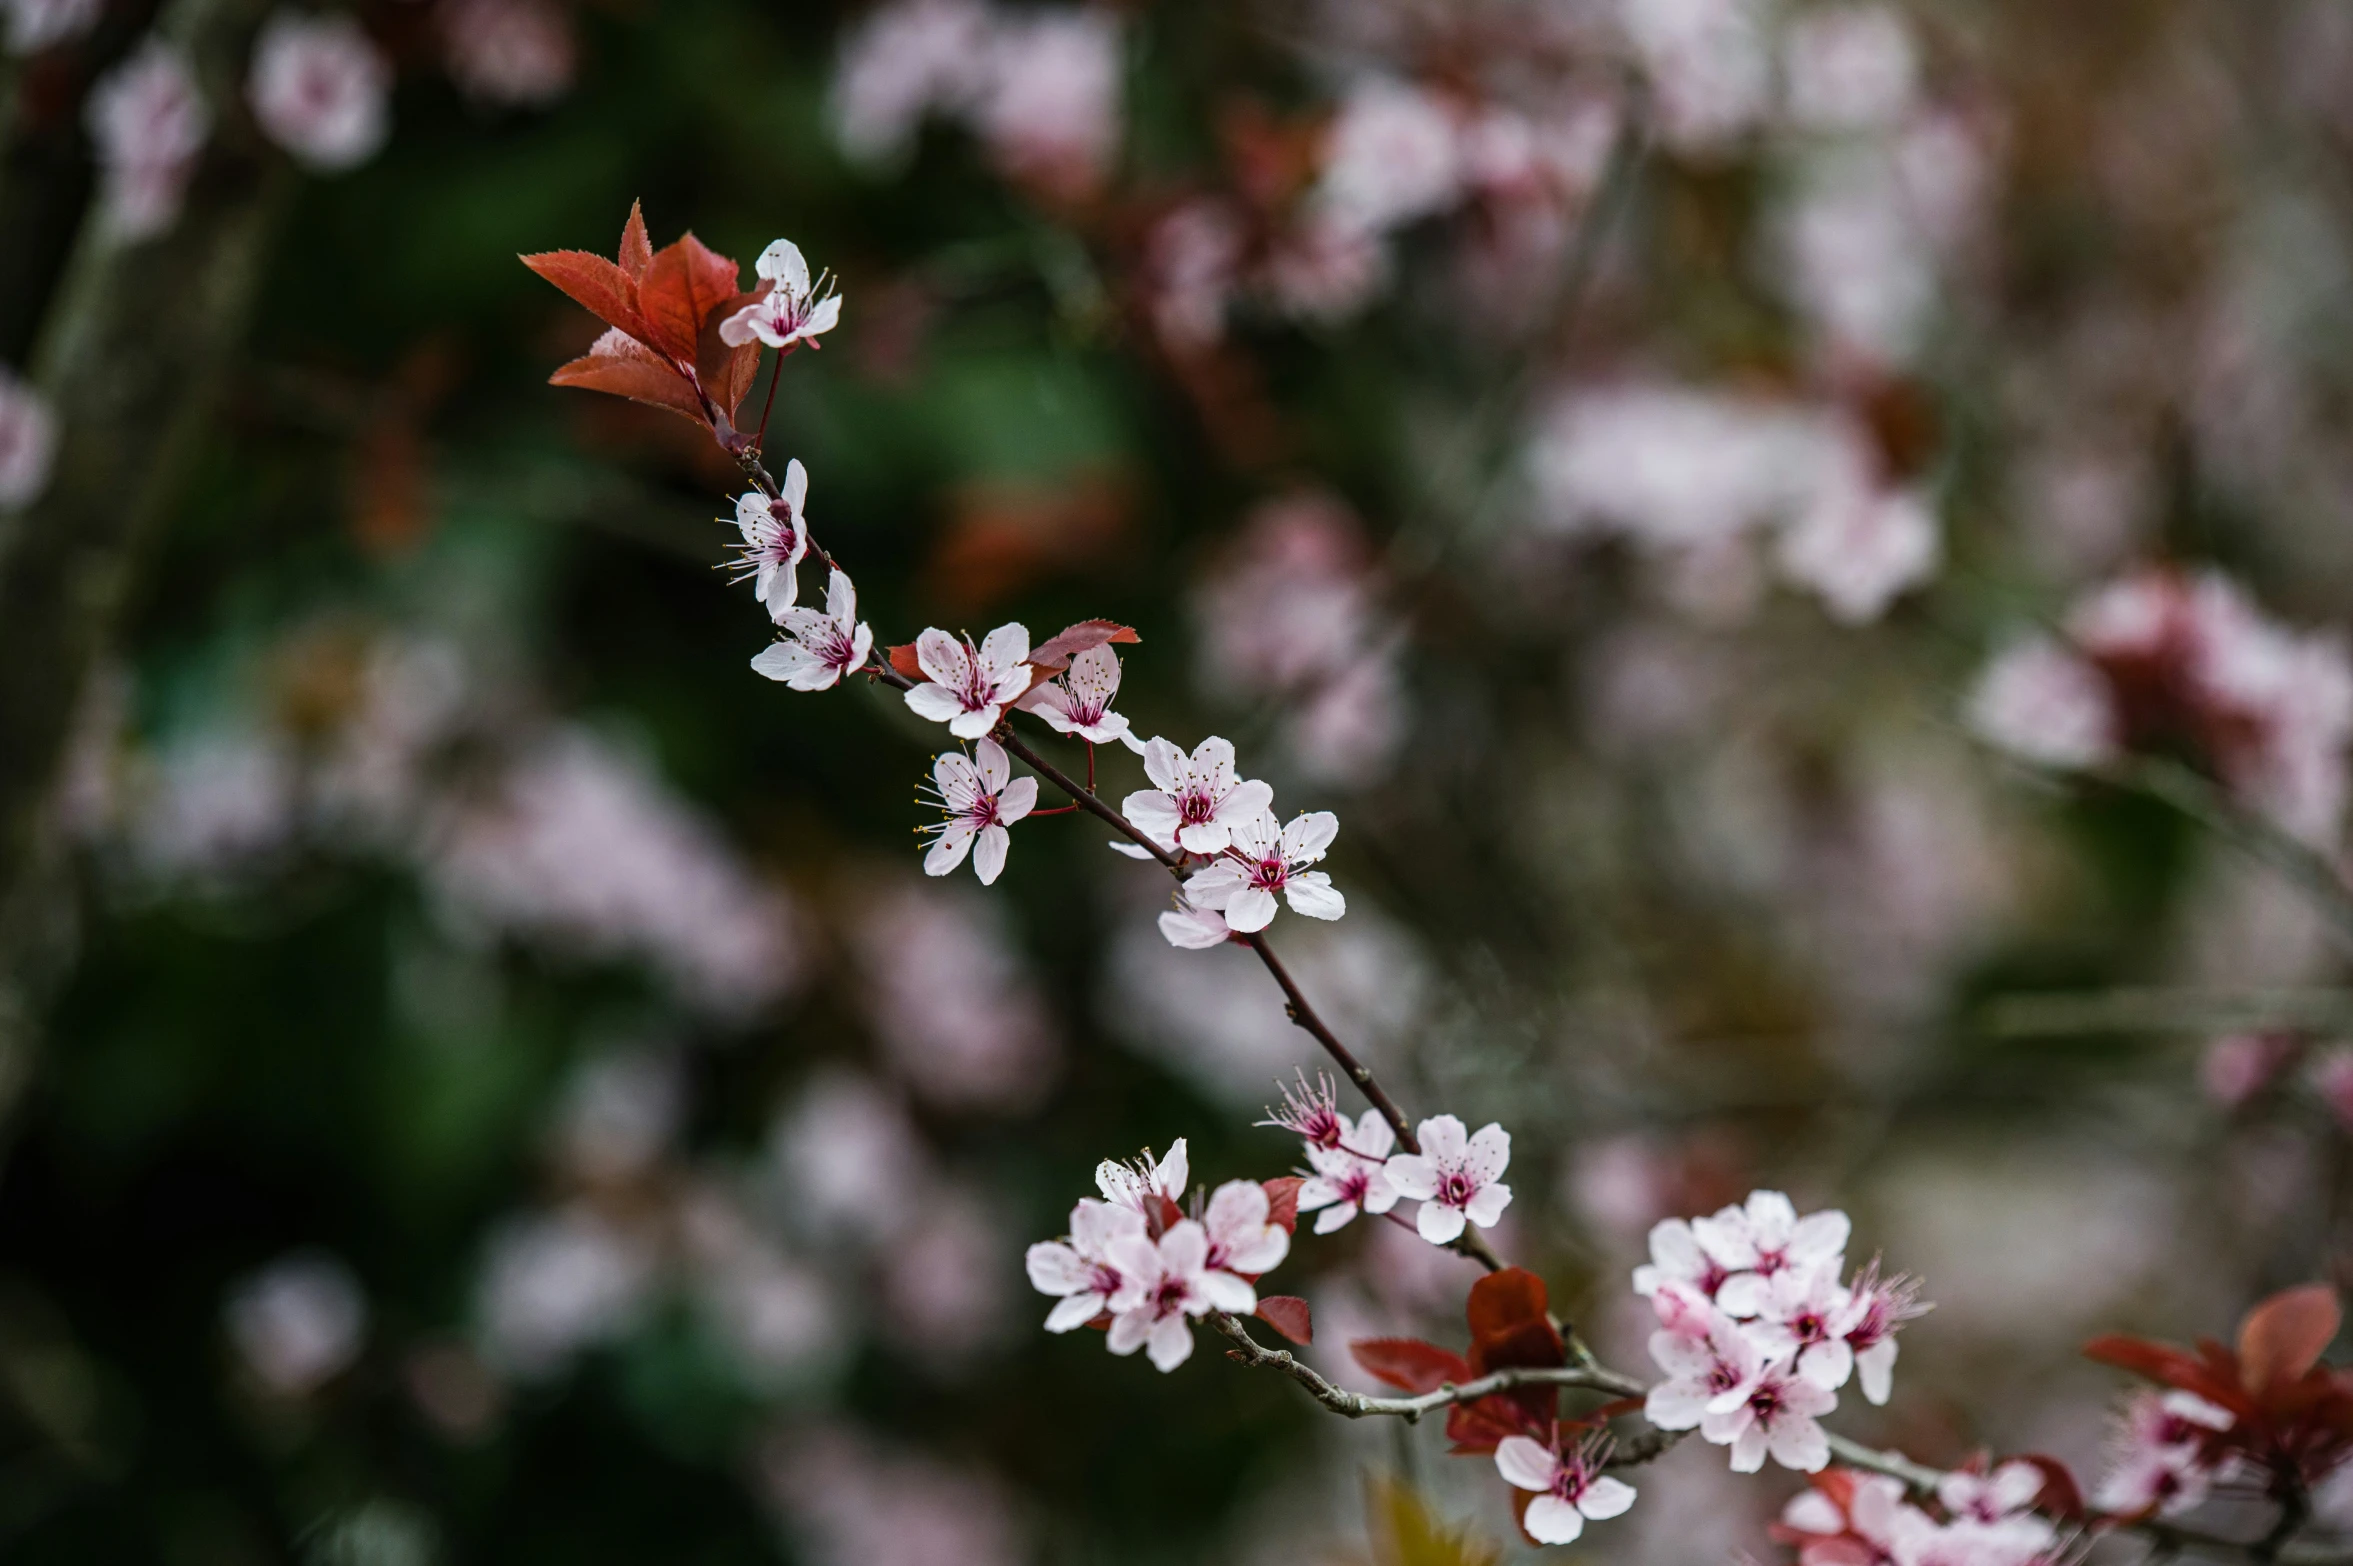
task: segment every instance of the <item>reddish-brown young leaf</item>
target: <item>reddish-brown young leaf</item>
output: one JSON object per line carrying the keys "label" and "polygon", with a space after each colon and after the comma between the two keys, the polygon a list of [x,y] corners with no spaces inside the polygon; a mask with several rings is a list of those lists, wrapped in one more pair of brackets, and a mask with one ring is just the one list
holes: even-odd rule
{"label": "reddish-brown young leaf", "polygon": [[721,326],[734,310],[754,296],[738,294],[711,311],[704,321],[698,341],[697,362],[706,390],[733,422],[757,378],[763,346],[755,338],[738,347],[729,347],[719,336]]}
{"label": "reddish-brown young leaf", "polygon": [[888,656],[891,667],[904,677],[920,683],[929,680],[920,665],[915,644],[901,644],[889,647]]}
{"label": "reddish-brown young leaf", "polygon": [[1542,1279],[1524,1269],[1511,1267],[1489,1274],[1472,1286],[1465,1311],[1473,1338],[1468,1358],[1477,1373],[1509,1366],[1553,1366],[1565,1363],[1565,1350],[1560,1336],[1549,1320],[1547,1291]]}
{"label": "reddish-brown young leaf", "polygon": [[1350,1355],[1362,1369],[1385,1384],[1414,1395],[1429,1393],[1448,1383],[1459,1384],[1474,1379],[1467,1363],[1459,1356],[1423,1340],[1408,1338],[1374,1338],[1351,1341]]}
{"label": "reddish-brown young leaf", "polygon": [[1550,1409],[1533,1408],[1520,1400],[1526,1390],[1549,1392],[1553,1389],[1523,1389],[1520,1393],[1500,1393],[1450,1408],[1445,1428],[1452,1455],[1482,1455],[1492,1453],[1506,1436],[1523,1435],[1547,1444],[1553,1440],[1557,1426]]}
{"label": "reddish-brown young leaf", "polygon": [[2226,1377],[2207,1364],[2178,1348],[2127,1335],[2109,1334],[2090,1340],[2082,1351],[2087,1358],[2135,1373],[2161,1384],[2188,1391],[2244,1416],[2253,1406],[2234,1376]]}
{"label": "reddish-brown young leaf", "polygon": [[1269,1201],[1269,1222],[1283,1227],[1287,1233],[1295,1235],[1298,1221],[1298,1193],[1305,1180],[1297,1176],[1281,1176],[1261,1182]]}
{"label": "reddish-brown young leaf", "polygon": [[2086,1507],[2079,1485],[2066,1465],[2054,1457],[2038,1453],[2025,1453],[2013,1460],[2030,1463],[2043,1474],[2043,1487],[2033,1504],[2035,1508],[2063,1521],[2077,1521],[2085,1515]]}
{"label": "reddish-brown young leaf", "polygon": [[1312,1344],[1312,1315],[1307,1300],[1288,1296],[1268,1296],[1259,1299],[1255,1315],[1273,1327],[1291,1342],[1304,1346]]}
{"label": "reddish-brown young leaf", "polygon": [[2237,1351],[2242,1384],[2258,1398],[2267,1390],[2299,1379],[2313,1366],[2338,1333],[2342,1315],[2333,1287],[2317,1283],[2284,1290],[2261,1302],[2244,1317],[2239,1330]]}
{"label": "reddish-brown young leaf", "polygon": [[651,346],[686,363],[695,363],[705,320],[737,294],[737,264],[713,253],[690,233],[654,254],[638,287],[637,305]]}
{"label": "reddish-brown young leaf", "polygon": [[1027,662],[1041,669],[1057,672],[1066,670],[1077,654],[1090,648],[1111,643],[1138,644],[1141,637],[1132,628],[1105,620],[1081,621],[1067,628],[1033,650]]}
{"label": "reddish-brown young leaf", "polygon": [[644,355],[586,355],[569,362],[550,375],[550,384],[602,391],[672,411],[701,424],[701,408],[692,390],[677,373],[649,353]]}
{"label": "reddish-brown young leaf", "polygon": [[646,330],[639,308],[637,286],[627,273],[612,261],[583,251],[568,250],[520,256],[524,264],[607,324],[642,340]]}
{"label": "reddish-brown young leaf", "polygon": [[634,280],[642,279],[651,262],[653,253],[643,216],[641,202],[633,200],[632,209],[619,244],[618,261],[620,268]]}

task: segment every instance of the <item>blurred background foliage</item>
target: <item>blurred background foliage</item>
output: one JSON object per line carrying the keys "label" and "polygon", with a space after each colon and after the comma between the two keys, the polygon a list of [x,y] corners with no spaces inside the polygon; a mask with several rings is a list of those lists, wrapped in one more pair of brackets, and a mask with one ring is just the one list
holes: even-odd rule
{"label": "blurred background foliage", "polygon": [[[935,736],[881,689],[799,697],[748,672],[763,627],[723,570],[734,468],[681,420],[543,384],[595,331],[515,255],[611,245],[629,206],[747,262],[782,232],[841,280],[844,325],[780,376],[768,447],[809,467],[813,528],[853,573],[878,636],[1106,616],[1140,628],[1121,700],[1142,734],[1228,734],[1291,807],[1339,810],[1343,925],[1278,931],[1309,986],[1415,1109],[1513,1129],[1511,1250],[1622,1361],[1642,1340],[1624,1281],[1649,1223],[1772,1184],[1855,1211],[1859,1246],[1928,1279],[1894,1406],[1848,1428],[1935,1461],[2030,1445],[2094,1467],[2109,1379],[2072,1359],[2087,1330],[2218,1331],[2264,1291],[2337,1266],[2348,1175],[2332,1026],[2245,1034],[2212,1001],[2335,982],[2325,923],[2288,888],[2156,802],[2032,777],[1964,732],[1968,683],[2003,637],[2135,560],[2219,563],[2292,625],[2336,623],[2353,600],[2344,398],[2353,38],[2335,4],[1938,5],[1141,3],[1086,11],[1114,43],[1109,150],[1044,42],[1014,43],[1000,122],[945,95],[899,156],[855,157],[856,63],[888,52],[864,9],[709,0],[530,7],[577,50],[547,102],[506,104],[446,59],[456,5],[390,0],[354,13],[400,68],[388,144],[353,173],[302,180],[276,221],[250,321],[58,754],[50,836],[70,862],[43,895],[75,928],[9,1118],[0,1201],[0,1549],[20,1561],[1057,1563],[1391,1559],[1411,1497],[1365,1541],[1364,1470],[1400,1473],[1506,1539],[1500,1496],[1449,1471],[1434,1431],[1335,1429],[1291,1389],[1200,1356],[1175,1377],[1037,1331],[1020,1248],[1057,1231],[1097,1160],[1186,1136],[1203,1179],[1282,1173],[1289,1142],[1248,1122],[1308,1049],[1247,960],[1161,949],[1152,887],[1081,818],[1026,825],[998,886],[922,882],[908,836]],[[31,365],[94,207],[80,94],[150,23],[113,3],[93,30],[14,64],[0,361]],[[1343,116],[1368,81],[1521,116],[1544,150],[1399,210],[1352,237],[1305,235]],[[1279,1283],[1315,1299],[1325,1367],[1349,1334],[1414,1329],[1456,1342],[1465,1265],[1370,1224],[1298,1246]],[[1931,526],[1928,560],[1866,535],[1781,578],[1732,448],[1762,439],[1768,490],[1816,459],[1816,415]],[[1646,1505],[1589,1549],[1671,1563],[1755,1549],[1783,1489],[1685,1448],[1645,1476]],[[2158,1021],[1999,1027],[2006,996],[2180,986]],[[1939,227],[1868,169],[1885,153],[1955,209]],[[1661,387],[1730,400],[1694,421],[1640,397]],[[1806,29],[1860,16],[1863,41],[1804,54]],[[1840,565],[1883,575],[1836,609]]]}

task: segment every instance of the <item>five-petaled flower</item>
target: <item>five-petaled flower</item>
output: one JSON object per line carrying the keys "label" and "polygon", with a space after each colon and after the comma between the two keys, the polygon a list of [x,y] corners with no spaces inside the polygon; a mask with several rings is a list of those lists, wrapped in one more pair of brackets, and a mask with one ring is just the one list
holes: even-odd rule
{"label": "five-petaled flower", "polygon": [[1076,736],[1092,744],[1119,742],[1140,753],[1145,747],[1131,732],[1128,718],[1109,710],[1119,688],[1121,670],[1118,658],[1108,646],[1094,646],[1076,653],[1062,676],[1039,683],[1017,704],[1024,710],[1034,712],[1058,733]]}
{"label": "five-petaled flower", "polygon": [[[1852,1373],[1855,1355],[1847,1334],[1858,1321],[1864,1303],[1838,1282],[1836,1265],[1825,1267],[1786,1268],[1770,1277],[1762,1291],[1757,1315],[1751,1330],[1768,1355],[1788,1362],[1806,1378],[1825,1389],[1842,1388]],[[1887,1337],[1888,1357],[1892,1359],[1893,1339]]]}
{"label": "five-petaled flower", "polygon": [[804,508],[809,478],[798,459],[790,461],[778,496],[772,498],[755,489],[738,498],[736,518],[743,542],[735,560],[736,580],[753,579],[757,598],[778,622],[797,600],[797,566],[810,547]]}
{"label": "five-petaled flower", "polygon": [[1143,749],[1145,772],[1156,788],[1127,794],[1120,809],[1132,824],[1165,849],[1181,848],[1190,853],[1214,855],[1227,849],[1235,827],[1269,811],[1273,801],[1272,787],[1262,781],[1238,778],[1233,745],[1228,740],[1214,736],[1202,741],[1190,755],[1163,737],[1151,740]]}
{"label": "five-petaled flower", "polygon": [[804,341],[817,348],[816,337],[838,324],[841,298],[829,289],[819,293],[825,279],[813,279],[800,249],[789,240],[779,239],[768,245],[755,264],[755,273],[769,285],[760,297],[725,320],[719,328],[721,340],[731,347],[741,347],[755,339],[774,349],[789,350]]}
{"label": "five-petaled flower", "polygon": [[1385,1163],[1395,1140],[1390,1127],[1377,1111],[1368,1110],[1342,1143],[1326,1146],[1311,1141],[1304,1151],[1314,1174],[1299,1186],[1297,1203],[1299,1212],[1320,1210],[1315,1227],[1318,1234],[1329,1233],[1350,1222],[1360,1211],[1377,1217],[1391,1211],[1401,1194],[1386,1172]]}
{"label": "five-petaled flower", "polygon": [[1032,778],[1012,779],[1007,755],[995,741],[983,737],[970,759],[959,752],[944,753],[935,762],[934,775],[939,806],[946,812],[946,820],[922,830],[938,834],[923,863],[926,875],[943,876],[953,872],[970,852],[981,884],[992,884],[1002,871],[1009,848],[1008,827],[1027,816],[1035,804],[1038,783]]}
{"label": "five-petaled flower", "polygon": [[1727,1311],[1739,1318],[1759,1314],[1767,1279],[1787,1267],[1814,1268],[1828,1264],[1835,1267],[1844,1250],[1851,1226],[1846,1214],[1834,1209],[1798,1217],[1788,1196],[1776,1191],[1753,1191],[1744,1205],[1725,1207],[1712,1216],[1694,1220],[1691,1227],[1701,1247],[1724,1268],[1738,1275],[1727,1280],[1717,1298]]}
{"label": "five-petaled flower", "polygon": [[1638,1295],[1651,1298],[1664,1283],[1683,1284],[1712,1301],[1732,1271],[1713,1259],[1701,1245],[1689,1221],[1678,1217],[1660,1221],[1649,1232],[1651,1262],[1635,1269],[1632,1286]]}
{"label": "five-petaled flower", "polygon": [[830,572],[825,609],[787,608],[776,617],[787,637],[772,644],[751,661],[754,671],[802,692],[830,689],[844,676],[865,666],[872,648],[872,628],[857,620],[855,588],[849,576],[837,568]]}
{"label": "five-petaled flower", "polygon": [[1177,1138],[1166,1153],[1155,1160],[1148,1151],[1132,1164],[1107,1159],[1098,1164],[1095,1179],[1105,1201],[1149,1215],[1151,1206],[1162,1200],[1172,1203],[1180,1202],[1189,1178],[1189,1158],[1186,1138]]}
{"label": "five-petaled flower", "polygon": [[1114,1320],[1108,1334],[1108,1346],[1113,1354],[1128,1355],[1143,1347],[1157,1369],[1171,1372],[1192,1353],[1191,1319],[1219,1310],[1247,1316],[1257,1308],[1253,1286],[1235,1275],[1209,1266],[1211,1241],[1202,1223],[1187,1219],[1174,1223],[1156,1243],[1140,1233],[1115,1238],[1109,1249],[1112,1264],[1123,1274],[1123,1286],[1113,1302]]}
{"label": "five-petaled flower", "polygon": [[1197,907],[1182,899],[1180,894],[1179,905],[1158,915],[1158,929],[1170,945],[1182,949],[1196,950],[1209,949],[1226,943],[1233,934],[1223,915],[1213,910]]}
{"label": "five-petaled flower", "polygon": [[1195,905],[1222,912],[1231,929],[1247,934],[1265,929],[1277,911],[1275,894],[1280,891],[1297,914],[1332,921],[1345,915],[1345,901],[1325,872],[1305,868],[1321,858],[1337,833],[1337,818],[1330,812],[1307,813],[1280,827],[1270,811],[1233,824],[1227,854],[1193,874],[1185,884],[1186,895]]}
{"label": "five-petaled flower", "polygon": [[952,734],[961,739],[976,739],[988,733],[1002,717],[1006,708],[1025,694],[1031,675],[1027,662],[1030,644],[1026,627],[1010,622],[991,631],[977,647],[936,627],[926,629],[916,642],[917,663],[927,679],[906,691],[906,704],[922,718],[948,724]]}
{"label": "five-petaled flower", "polygon": [[1024,1261],[1031,1284],[1041,1293],[1060,1298],[1044,1324],[1049,1332],[1063,1333],[1084,1326],[1108,1312],[1125,1279],[1109,1257],[1111,1244],[1124,1236],[1144,1236],[1146,1227],[1141,1214],[1131,1208],[1083,1197],[1072,1210],[1069,1239],[1032,1244]]}
{"label": "five-petaled flower", "polygon": [[1499,1180],[1509,1163],[1509,1135],[1495,1122],[1468,1136],[1463,1121],[1449,1113],[1422,1121],[1416,1130],[1421,1152],[1391,1155],[1385,1162],[1386,1178],[1399,1194],[1422,1201],[1417,1217],[1418,1232],[1431,1244],[1449,1245],[1463,1234],[1466,1220],[1483,1228],[1494,1226],[1511,1200],[1511,1188]]}
{"label": "five-petaled flower", "polygon": [[1212,1194],[1202,1220],[1209,1242],[1206,1266],[1228,1272],[1254,1277],[1274,1269],[1288,1254],[1290,1233],[1280,1224],[1271,1221],[1271,1201],[1263,1185],[1251,1180],[1232,1180],[1221,1185]]}
{"label": "five-petaled flower", "polygon": [[1607,1438],[1598,1436],[1564,1454],[1525,1435],[1507,1435],[1494,1451],[1497,1470],[1510,1486],[1537,1493],[1525,1508],[1524,1525],[1529,1536],[1542,1544],[1568,1544],[1580,1537],[1586,1520],[1606,1520],[1626,1513],[1636,1498],[1635,1488],[1601,1472],[1607,1453]]}
{"label": "five-petaled flower", "polygon": [[1735,1402],[1731,1395],[1718,1398],[1699,1422],[1702,1436],[1712,1443],[1731,1446],[1730,1467],[1737,1472],[1757,1472],[1768,1453],[1782,1466],[1802,1472],[1817,1472],[1829,1462],[1828,1440],[1816,1420],[1836,1406],[1836,1394],[1799,1375],[1788,1364],[1767,1362],[1747,1384]]}

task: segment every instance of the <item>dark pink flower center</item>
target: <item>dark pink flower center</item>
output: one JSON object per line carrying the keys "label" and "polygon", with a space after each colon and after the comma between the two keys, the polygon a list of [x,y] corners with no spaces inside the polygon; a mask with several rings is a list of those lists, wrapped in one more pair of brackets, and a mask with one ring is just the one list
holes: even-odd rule
{"label": "dark pink flower center", "polygon": [[1251,866],[1250,875],[1253,886],[1270,891],[1282,889],[1287,883],[1288,865],[1280,856],[1258,860]]}
{"label": "dark pink flower center", "polygon": [[1464,1206],[1476,1193],[1477,1187],[1467,1174],[1459,1170],[1445,1172],[1438,1182],[1437,1200],[1445,1206]]}
{"label": "dark pink flower center", "polygon": [[1188,825],[1204,824],[1212,820],[1216,807],[1216,802],[1206,791],[1194,789],[1181,794],[1177,801],[1181,821]]}

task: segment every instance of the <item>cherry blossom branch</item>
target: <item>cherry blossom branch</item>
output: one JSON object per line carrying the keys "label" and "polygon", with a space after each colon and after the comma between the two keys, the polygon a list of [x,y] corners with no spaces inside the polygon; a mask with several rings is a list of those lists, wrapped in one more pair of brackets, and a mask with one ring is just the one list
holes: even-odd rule
{"label": "cherry blossom branch", "polygon": [[1348,1418],[1399,1417],[1412,1424],[1428,1413],[1520,1387],[1546,1385],[1610,1393],[1617,1396],[1639,1396],[1645,1389],[1640,1382],[1601,1367],[1527,1367],[1502,1370],[1460,1384],[1448,1383],[1427,1394],[1397,1398],[1369,1396],[1337,1386],[1287,1350],[1271,1349],[1257,1341],[1237,1317],[1217,1311],[1208,1317],[1213,1327],[1236,1344],[1228,1356],[1243,1365],[1273,1369],[1297,1382],[1325,1407]]}

